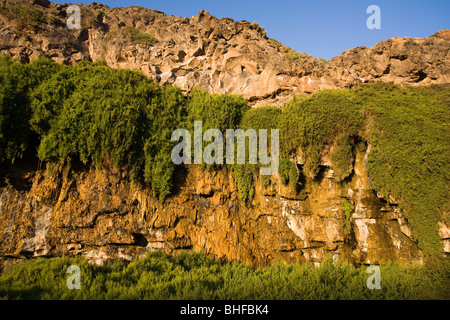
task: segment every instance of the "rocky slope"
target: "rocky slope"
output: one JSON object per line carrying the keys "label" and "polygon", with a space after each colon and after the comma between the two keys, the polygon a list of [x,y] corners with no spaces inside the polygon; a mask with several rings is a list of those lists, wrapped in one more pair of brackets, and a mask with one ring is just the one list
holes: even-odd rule
{"label": "rocky slope", "polygon": [[369,148],[363,143],[359,143],[352,179],[337,184],[328,163],[323,165],[320,180],[311,180],[303,176],[300,194],[295,194],[279,182],[264,190],[257,182],[255,199],[245,207],[239,201],[233,174],[223,171],[206,173],[193,166],[178,172],[180,182],[176,194],[162,203],[147,189],[131,184],[122,172],[106,167],[102,171],[89,168],[59,172],[23,169],[8,173],[9,179],[0,187],[0,210],[2,217],[0,221],[0,256],[12,258],[82,254],[96,264],[110,258],[130,260],[141,256],[148,250],[159,250],[171,253],[184,249],[201,250],[221,261],[238,260],[261,266],[277,260],[318,263],[326,257],[336,259],[341,257],[357,264],[374,264],[389,260],[420,262],[423,255],[412,238],[412,232],[401,212],[395,204],[385,204],[372,190],[364,167]]}
{"label": "rocky slope", "polygon": [[[17,1],[1,0],[0,21],[0,54],[10,53],[14,58],[25,62],[44,55],[60,63],[75,63],[82,60],[105,60],[109,66],[116,68],[128,68],[139,70],[160,83],[176,84],[187,92],[195,87],[201,87],[210,92],[242,94],[254,104],[259,105],[272,104],[281,105],[297,93],[309,93],[328,88],[347,88],[361,82],[384,81],[415,85],[450,82],[449,62],[450,30],[441,31],[425,39],[413,38],[393,38],[379,43],[372,48],[361,47],[349,50],[329,61],[298,53],[267,37],[264,31],[258,24],[224,18],[218,19],[203,11],[190,18],[170,16],[158,11],[137,7],[111,9],[106,6],[96,3],[81,7],[81,29],[70,31],[66,25],[68,5],[53,4],[46,0],[21,0]],[[23,5],[37,10],[44,15],[26,13],[30,17],[38,16],[38,24],[31,18],[25,19],[10,7]]]}

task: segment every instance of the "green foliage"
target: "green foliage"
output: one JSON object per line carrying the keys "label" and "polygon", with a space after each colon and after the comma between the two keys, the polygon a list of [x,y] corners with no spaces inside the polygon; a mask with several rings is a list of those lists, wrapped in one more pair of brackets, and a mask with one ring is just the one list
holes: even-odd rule
{"label": "green foliage", "polygon": [[271,186],[272,181],[270,176],[265,175],[261,175],[260,177],[261,181],[261,184],[264,189],[266,189],[270,184]]}
{"label": "green foliage", "polygon": [[341,181],[348,177],[352,170],[353,161],[354,157],[353,150],[353,143],[349,139],[348,135],[342,135],[336,139],[336,144],[331,154],[331,162],[333,163],[334,173],[334,177],[339,181]]}
{"label": "green foliage", "polygon": [[[282,112],[283,111],[279,108],[267,106],[248,110],[243,116],[240,127],[244,130],[253,129],[258,133],[261,128],[267,130],[267,142],[268,150],[270,153],[271,130],[280,128],[278,123]],[[241,199],[245,199],[244,202],[253,200],[253,189],[252,184],[253,178],[253,174],[257,174],[259,165],[257,166],[252,166],[252,168],[247,170],[248,174],[243,174],[244,169],[242,169],[235,175],[238,182],[238,189]],[[260,176],[263,188],[267,188],[271,183],[271,176]],[[250,172],[252,172],[252,176],[250,179]],[[239,186],[244,186],[244,190]],[[258,154],[259,152],[259,143],[258,145]]]}
{"label": "green foliage", "polygon": [[280,42],[277,40],[273,38],[269,38],[269,42],[273,45],[278,48],[282,48],[284,45]]}
{"label": "green foliage", "polygon": [[448,142],[450,117],[449,88],[430,87],[426,88],[399,88],[392,85],[379,85],[363,86],[355,92],[364,106],[364,113],[368,121],[368,129],[365,138],[371,142],[372,148],[368,161],[368,172],[373,182],[374,188],[385,195],[387,200],[393,198],[399,202],[415,232],[421,248],[428,254],[442,250],[437,228],[437,221],[444,218],[442,213],[448,211],[449,195],[449,188],[448,179],[450,175],[450,150]]}
{"label": "green foliage", "polygon": [[63,159],[79,158],[85,164],[94,162],[99,168],[105,158],[110,159],[113,165],[119,168],[125,166],[129,168],[132,178],[136,180],[143,175],[151,185],[155,194],[159,194],[162,201],[170,193],[172,176],[174,169],[170,156],[173,144],[170,140],[171,135],[184,116],[184,99],[180,90],[175,87],[163,87],[151,82],[142,74],[127,70],[115,70],[108,67],[103,63],[81,63],[74,67],[66,67],[35,91],[32,104],[33,116],[30,122],[33,129],[43,137],[37,152],[41,160],[53,162]]}
{"label": "green foliage", "polygon": [[158,42],[158,39],[154,36],[146,32],[141,31],[133,27],[128,27],[127,30],[129,36],[132,42],[140,44],[147,46],[152,46]]}
{"label": "green foliage", "polygon": [[248,102],[241,95],[232,95],[226,94],[222,95],[216,94],[209,94],[200,89],[195,89],[191,92],[188,104],[188,116],[187,123],[193,127],[194,121],[203,121],[203,130],[205,131],[209,129],[217,129],[224,133],[225,133],[226,129],[237,129],[244,115],[249,109]]}
{"label": "green foliage", "polygon": [[[366,274],[366,267],[356,268],[349,264],[326,261],[316,268],[303,264],[288,265],[277,263],[265,268],[256,269],[241,263],[218,264],[201,254],[195,253],[182,253],[176,256],[165,255],[158,253],[149,253],[144,257],[131,263],[117,262],[110,262],[103,266],[90,265],[82,257],[70,258],[41,258],[21,262],[4,270],[0,277],[0,299],[26,299],[107,300],[124,299],[139,300],[143,299],[160,300],[172,299],[181,300],[217,299],[222,300],[324,300],[347,299],[369,300],[393,299],[397,300],[418,299],[449,299],[449,290],[450,269],[448,261],[431,261],[424,265],[406,266],[396,263],[388,263],[380,266],[381,274],[381,290],[369,290],[366,284],[370,274]],[[80,266],[80,290],[71,290],[67,288],[66,283],[69,276],[65,271],[70,264]]]}
{"label": "green foliage", "polygon": [[[270,152],[270,147],[271,129],[277,129],[279,116],[281,115],[281,109],[274,107],[263,107],[255,109],[251,109],[245,112],[240,123],[240,127],[244,130],[253,129],[258,133],[260,129],[266,129],[268,133],[267,136],[268,140],[267,141]],[[240,199],[243,204],[250,202],[254,196],[254,187],[253,185],[254,177],[258,172],[259,165],[244,164],[246,165],[236,165],[232,167],[235,174]],[[267,187],[271,183],[271,178],[267,176],[261,176],[263,187]],[[257,151],[259,155],[259,143]],[[248,144],[246,141],[247,151],[248,149]],[[245,159],[248,163],[248,158]]]}
{"label": "green foliage", "polygon": [[350,234],[351,230],[351,223],[350,225],[351,213],[352,207],[350,203],[347,199],[345,199],[341,201],[342,206],[343,206],[345,217],[344,228],[346,232],[347,235]]}
{"label": "green foliage", "polygon": [[0,14],[6,17],[11,20],[14,20],[17,25],[17,28],[21,31],[29,30],[30,31],[38,31],[44,25],[49,23],[53,21],[44,11],[38,8],[30,6],[22,5],[17,5],[8,3],[5,5],[0,6]]}
{"label": "green foliage", "polygon": [[[195,121],[202,121],[203,134],[206,130],[213,129],[218,129],[223,135],[224,143],[226,140],[226,129],[237,129],[239,126],[245,113],[249,110],[248,101],[239,95],[232,95],[226,94],[222,95],[216,94],[209,94],[203,90],[199,89],[194,89],[190,94],[187,105],[187,119],[184,127],[188,129],[191,132],[192,142],[194,142],[194,134],[193,127]],[[203,150],[210,143],[205,141],[203,144]],[[227,163],[225,159],[226,155],[224,151],[224,159],[223,163]],[[205,167],[210,169],[210,165]]]}
{"label": "green foliage", "polygon": [[[282,110],[271,107],[250,109],[247,101],[240,96],[209,94],[201,90],[194,90],[189,98],[185,98],[179,88],[154,84],[141,73],[108,68],[104,62],[91,63],[83,62],[73,67],[59,65],[41,58],[29,64],[13,63],[9,57],[0,57],[0,163],[10,163],[22,157],[25,151],[37,149],[39,158],[48,163],[65,163],[78,159],[84,163],[100,166],[108,159],[115,167],[127,169],[134,181],[145,179],[162,201],[170,194],[175,167],[170,158],[172,146],[171,135],[176,128],[186,128],[192,132],[194,121],[203,121],[203,131],[213,128],[225,133],[226,129],[280,129],[280,177],[294,188],[299,177],[295,165],[286,160],[296,156],[304,161],[303,173],[312,180],[317,177],[324,151],[328,150],[337,182],[350,177],[354,157],[354,145],[363,140],[371,145],[367,168],[374,190],[399,203],[413,229],[421,248],[429,255],[441,248],[436,222],[445,219],[443,213],[449,211],[448,178],[450,174],[450,149],[448,143],[450,116],[450,89],[442,86],[400,88],[390,84],[363,85],[353,90],[325,90],[308,97],[295,97]],[[243,203],[251,202],[254,194],[253,183],[257,176],[258,165],[231,165],[235,174],[240,198]],[[261,182],[267,187],[270,178]]]}
{"label": "green foliage", "polygon": [[285,158],[281,158],[279,161],[279,173],[281,180],[281,181],[284,185],[288,185],[289,183],[290,188],[294,191],[296,191],[297,182],[299,178],[299,174],[297,169],[295,165],[290,160]]}
{"label": "green foliage", "polygon": [[32,89],[50,77],[51,74],[59,70],[60,66],[44,58],[40,58],[27,65],[14,63],[8,56],[0,56],[0,162],[13,162],[21,157],[28,146],[31,133],[28,123],[31,115],[30,104],[30,97]]}
{"label": "green foliage", "polygon": [[401,88],[390,84],[362,85],[355,90],[339,91],[326,90],[317,93],[308,98],[295,98],[284,108],[280,121],[282,154],[287,155],[301,151],[306,161],[304,169],[309,177],[314,178],[319,170],[321,154],[326,146],[333,146],[331,156],[337,180],[344,180],[351,172],[350,168],[354,158],[353,145],[360,139],[369,142],[372,147],[368,159],[368,172],[375,189],[385,195],[387,199],[394,198],[404,210],[406,216],[414,229],[421,248],[428,254],[439,251],[441,246],[437,229],[437,221],[444,218],[442,214],[449,202],[448,185],[450,153],[448,142],[450,117],[449,106],[449,88],[437,87],[414,88],[410,87]]}
{"label": "green foliage", "polygon": [[245,164],[237,164],[233,166],[233,171],[235,175],[238,192],[240,200],[244,205],[253,200],[255,189],[254,191],[254,186],[253,182],[254,180],[254,176],[257,172],[257,165]]}
{"label": "green foliage", "polygon": [[248,110],[244,115],[242,119],[241,126],[244,130],[251,129],[259,130],[264,129],[268,130],[268,137],[270,137],[270,129],[279,129],[279,119],[281,115],[282,111],[280,108],[267,106],[266,107],[262,107]]}
{"label": "green foliage", "polygon": [[[353,91],[324,90],[313,95],[309,99],[303,98],[295,98],[289,102],[283,111],[280,122],[281,131],[280,144],[282,154],[286,156],[295,152],[299,147],[305,154],[306,163],[304,169],[307,175],[311,177],[315,177],[319,170],[321,151],[328,145],[332,145],[336,140],[336,136],[349,142],[351,137],[357,136],[364,122],[359,110],[360,106],[353,101]],[[351,155],[348,151],[348,146],[346,152],[342,152],[338,149],[342,147],[342,143],[337,146],[337,152],[342,153],[348,157],[344,160],[349,160]],[[342,162],[339,167],[343,167]]]}

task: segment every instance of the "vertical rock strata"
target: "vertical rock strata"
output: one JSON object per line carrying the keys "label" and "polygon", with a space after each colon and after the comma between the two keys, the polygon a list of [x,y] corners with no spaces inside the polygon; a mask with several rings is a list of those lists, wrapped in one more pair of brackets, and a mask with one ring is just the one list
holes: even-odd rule
{"label": "vertical rock strata", "polygon": [[[151,190],[130,183],[124,175],[117,171],[88,169],[69,173],[53,174],[47,171],[21,173],[0,189],[0,255],[10,257],[52,256],[82,254],[93,263],[100,263],[109,258],[129,260],[142,256],[148,249],[171,253],[185,249],[200,250],[222,261],[238,260],[261,266],[277,260],[318,263],[325,258],[342,258],[357,264],[371,264],[391,260],[420,262],[423,256],[411,237],[412,232],[398,207],[383,203],[371,189],[364,165],[366,146],[360,144],[351,178],[341,183],[334,181],[332,168],[323,165],[318,179],[312,180],[302,177],[297,194],[282,184],[276,182],[264,190],[258,180],[255,186],[255,199],[245,207],[239,201],[233,174],[225,172],[203,172],[194,165],[177,171],[177,192],[163,203],[153,196]],[[28,187],[18,187],[20,181],[29,181]]]}

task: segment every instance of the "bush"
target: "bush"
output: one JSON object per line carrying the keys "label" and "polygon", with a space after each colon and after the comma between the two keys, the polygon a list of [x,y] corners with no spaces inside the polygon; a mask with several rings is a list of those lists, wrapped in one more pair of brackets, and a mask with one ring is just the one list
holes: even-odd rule
{"label": "bush", "polygon": [[[324,90],[313,95],[309,98],[296,98],[289,102],[283,111],[280,122],[281,132],[281,151],[283,155],[287,157],[290,153],[296,153],[299,147],[305,154],[305,173],[312,178],[316,176],[319,170],[321,151],[327,146],[333,145],[336,141],[336,137],[342,137],[346,141],[351,141],[350,137],[358,136],[359,130],[363,127],[364,121],[359,110],[360,106],[352,101],[353,91]],[[346,152],[347,158],[342,162],[349,161],[351,153]],[[338,144],[337,151],[343,145]]]}
{"label": "bush", "polygon": [[141,31],[133,27],[128,27],[127,30],[129,36],[131,41],[135,43],[141,44],[147,46],[152,46],[158,42],[158,39],[154,36],[146,32]]}
{"label": "bush", "polygon": [[248,103],[242,96],[225,94],[221,95],[217,94],[209,94],[200,89],[195,89],[190,93],[190,97],[187,105],[188,111],[188,124],[193,128],[194,121],[203,121],[203,130],[205,131],[209,129],[217,129],[224,133],[225,133],[226,129],[234,129],[238,128],[244,115],[249,109]]}
{"label": "bush", "polygon": [[260,26],[257,22],[252,22],[249,28],[257,31],[263,38],[267,38],[267,34],[264,28]]}
{"label": "bush", "polygon": [[[32,90],[42,82],[49,78],[51,74],[58,71],[60,66],[47,59],[43,58],[38,59],[27,65],[15,63],[7,56],[0,56],[0,163],[10,163],[22,157],[25,151],[29,146],[31,131],[28,122],[31,116],[30,102]],[[37,146],[30,146],[32,148]]]}
{"label": "bush", "polygon": [[[430,261],[420,266],[407,266],[397,263],[389,263],[380,266],[381,276],[381,290],[368,290],[366,283],[369,276],[366,272],[366,267],[356,268],[349,264],[325,261],[317,268],[306,265],[276,263],[264,268],[253,268],[238,262],[219,264],[199,253],[182,253],[177,256],[171,256],[158,253],[149,253],[143,258],[127,263],[117,261],[108,263],[104,266],[89,265],[83,258],[41,258],[21,262],[5,270],[0,276],[0,299],[41,299],[82,300],[125,299],[139,300],[143,299],[162,300],[174,299],[179,300],[217,299],[224,300],[294,300],[377,299],[393,299],[397,300],[414,299],[449,299],[449,262],[440,260]],[[68,277],[66,270],[69,265],[77,265],[81,272],[81,288],[77,290],[69,290],[66,285]]]}
{"label": "bush", "polygon": [[182,120],[184,101],[181,91],[174,87],[163,87],[151,82],[142,74],[127,70],[114,70],[101,63],[82,63],[74,67],[65,68],[36,90],[32,104],[33,114],[30,126],[43,137],[38,152],[40,159],[51,162],[62,161],[79,158],[84,164],[93,163],[100,167],[106,157],[111,160],[115,167],[127,166],[134,181],[143,175],[152,187],[155,194],[160,194],[160,200],[164,199],[170,191],[174,166],[169,155],[173,144],[170,140],[171,133]]}
{"label": "bush", "polygon": [[251,129],[259,130],[262,129],[266,129],[268,132],[268,138],[270,138],[271,129],[279,129],[279,119],[282,113],[282,109],[275,107],[267,106],[253,109],[249,109],[244,115],[242,119],[241,126],[244,130]]}
{"label": "bush", "polygon": [[441,243],[436,222],[445,218],[443,212],[448,211],[449,196],[448,179],[450,175],[450,150],[448,142],[450,117],[448,96],[450,92],[449,88],[426,87],[422,88],[401,88],[391,85],[379,85],[364,86],[355,91],[364,109],[369,129],[364,136],[372,145],[372,149],[368,159],[368,172],[372,180],[374,188],[385,195],[387,201],[393,199],[400,203],[413,229],[421,248],[428,254],[441,251]]}

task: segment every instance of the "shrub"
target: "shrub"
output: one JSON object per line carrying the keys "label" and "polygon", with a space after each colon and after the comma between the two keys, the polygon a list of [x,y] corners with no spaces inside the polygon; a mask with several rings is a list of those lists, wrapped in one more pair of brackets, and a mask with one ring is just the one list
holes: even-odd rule
{"label": "shrub", "polygon": [[152,46],[158,42],[159,40],[154,36],[146,32],[141,31],[133,27],[128,27],[127,30],[129,37],[132,42],[147,46]]}
{"label": "shrub", "polygon": [[[40,58],[27,65],[15,63],[7,56],[0,56],[0,163],[5,162],[13,162],[22,157],[29,145],[31,133],[28,122],[31,116],[30,102],[32,90],[42,82],[49,78],[51,74],[58,71],[60,66],[44,58]],[[29,146],[32,148],[37,146]]]}
{"label": "shrub", "polygon": [[261,181],[261,184],[264,189],[266,189],[270,184],[271,186],[272,181],[270,176],[265,175],[261,175],[260,177]]}
{"label": "shrub", "polygon": [[42,135],[42,140],[38,150],[39,159],[52,162],[75,158],[79,158],[85,165],[92,162],[99,167],[107,155],[115,167],[128,166],[134,181],[143,175],[150,184],[155,194],[159,193],[162,201],[170,191],[174,166],[169,155],[173,144],[170,140],[171,132],[176,129],[184,116],[183,111],[184,101],[181,91],[175,87],[163,87],[151,82],[142,74],[127,70],[114,70],[101,63],[94,64],[82,63],[74,67],[65,68],[36,90],[32,104],[33,114],[31,125],[36,132]]}
{"label": "shrub", "polygon": [[[350,137],[357,136],[363,125],[364,121],[359,111],[359,105],[354,103],[352,99],[353,92],[349,91],[325,90],[312,95],[310,99],[302,98],[296,98],[289,102],[283,111],[280,122],[281,132],[281,151],[284,156],[294,153],[299,147],[305,154],[305,173],[311,177],[315,177],[319,170],[321,152],[327,145],[331,145],[336,141],[336,137],[341,137],[350,141]],[[338,149],[342,145],[338,144]],[[341,162],[339,166],[344,166]]]}
{"label": "shrub", "polygon": [[414,231],[421,248],[428,254],[441,251],[441,243],[438,232],[437,221],[444,219],[443,215],[449,202],[448,179],[450,175],[450,150],[447,138],[450,134],[449,128],[450,118],[448,95],[450,88],[437,89],[432,87],[416,88],[400,88],[392,85],[378,84],[371,86],[363,86],[356,90],[357,95],[364,107],[364,113],[368,121],[370,128],[364,136],[372,145],[372,149],[368,159],[368,172],[372,180],[374,188],[386,196],[386,200],[395,199],[404,210],[406,216]]}
{"label": "shrub", "polygon": [[259,130],[262,129],[266,129],[268,132],[268,137],[270,137],[270,133],[271,129],[279,129],[279,119],[282,113],[282,109],[275,107],[267,106],[253,109],[249,109],[244,115],[242,119],[241,126],[244,130],[251,129]]}
{"label": "shrub", "polygon": [[[43,299],[76,300],[128,299],[135,300],[149,299],[154,300],[197,300],[201,299],[238,300],[330,300],[343,299],[372,300],[390,299],[399,300],[422,299],[449,299],[449,262],[441,260],[429,261],[424,265],[406,266],[399,263],[387,263],[380,266],[381,276],[381,290],[368,290],[366,283],[369,276],[366,272],[366,267],[356,268],[352,265],[341,262],[323,261],[319,267],[312,267],[306,264],[291,264],[275,263],[265,268],[254,268],[239,262],[219,264],[199,253],[182,253],[176,256],[165,255],[158,253],[149,253],[144,257],[129,263],[116,261],[107,263],[103,266],[90,265],[82,257],[68,258],[39,258],[21,262],[5,270],[0,276],[0,299]],[[65,271],[69,265],[77,265],[81,272],[81,288],[77,290],[68,290],[66,283],[69,276]]]}
{"label": "shrub", "polygon": [[448,96],[450,89],[438,87],[414,88],[410,87],[402,88],[389,84],[360,85],[356,90],[342,91],[321,91],[308,98],[295,98],[284,109],[280,119],[281,133],[281,145],[284,156],[302,151],[306,162],[303,170],[310,178],[314,178],[319,170],[322,152],[326,146],[334,146],[331,157],[337,180],[345,179],[349,175],[354,156],[352,151],[354,143],[360,139],[369,142],[372,147],[368,159],[368,172],[375,189],[385,195],[387,200],[394,198],[404,210],[406,216],[413,227],[421,248],[428,254],[439,251],[441,246],[437,229],[437,221],[442,219],[449,198],[448,185],[450,150],[445,137],[449,136],[450,113]]}
{"label": "shrub", "polygon": [[267,38],[267,34],[264,28],[260,26],[257,22],[252,22],[250,25],[250,29],[256,30],[263,38]]}

